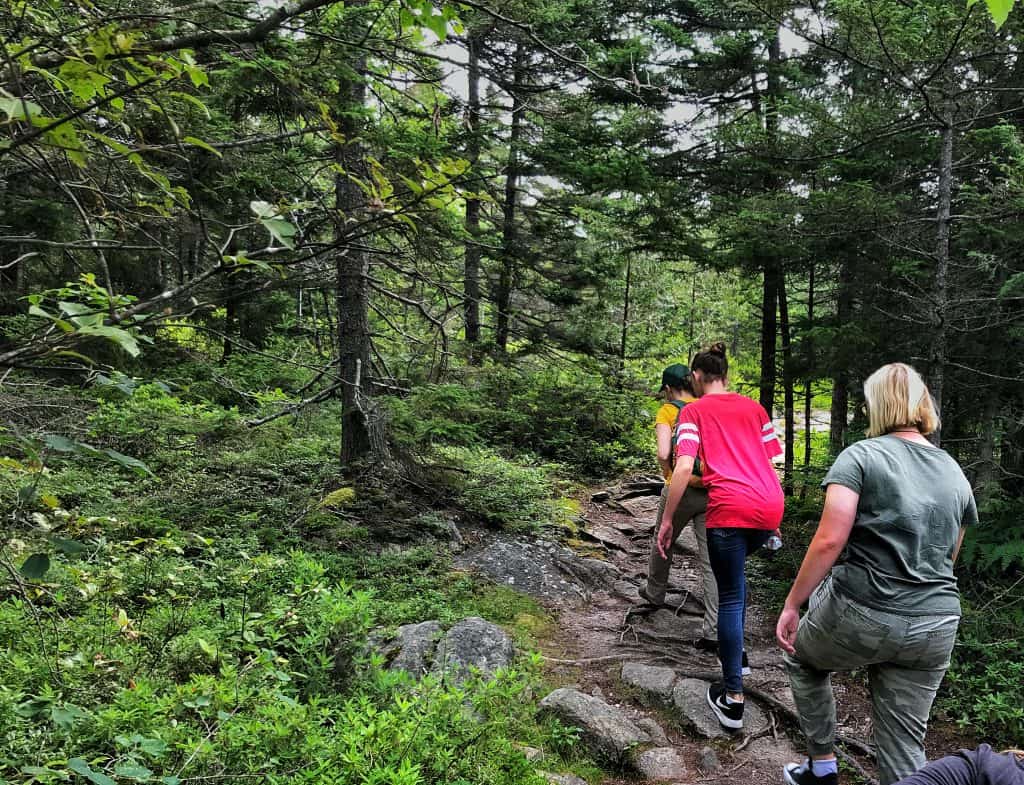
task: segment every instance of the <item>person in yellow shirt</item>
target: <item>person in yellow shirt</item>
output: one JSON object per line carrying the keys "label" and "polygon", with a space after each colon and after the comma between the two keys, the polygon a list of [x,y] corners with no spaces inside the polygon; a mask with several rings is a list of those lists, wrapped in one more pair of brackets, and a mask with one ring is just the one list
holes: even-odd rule
{"label": "person in yellow shirt", "polygon": [[[705,517],[708,496],[700,477],[695,473],[678,507],[673,520],[672,542],[677,539],[686,525],[692,520],[698,546],[704,594],[705,612],[701,638],[695,643],[699,649],[718,653],[717,635],[718,593],[708,554]],[[658,460],[665,482],[656,520],[661,521],[674,463],[674,437],[679,413],[686,404],[697,399],[693,390],[689,368],[683,364],[675,364],[663,369],[661,391],[666,401],[658,410],[655,421]],[[672,558],[671,547],[666,558],[662,556],[657,545],[658,524],[654,526],[650,552],[647,581],[639,590],[640,596],[651,605],[664,606]]]}

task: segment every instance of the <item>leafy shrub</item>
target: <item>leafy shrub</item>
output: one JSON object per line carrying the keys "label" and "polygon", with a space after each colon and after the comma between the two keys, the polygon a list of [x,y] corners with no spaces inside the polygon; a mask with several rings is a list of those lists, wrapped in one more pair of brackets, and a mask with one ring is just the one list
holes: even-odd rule
{"label": "leafy shrub", "polygon": [[438,451],[439,456],[459,468],[461,473],[456,483],[459,505],[472,515],[506,528],[533,529],[559,523],[562,518],[555,503],[555,485],[551,477],[554,467],[507,460],[494,451],[484,448],[446,447]]}
{"label": "leafy shrub", "polygon": [[644,464],[651,451],[651,400],[635,392],[612,390],[602,379],[562,372],[531,373],[509,369],[489,369],[466,374],[463,384],[428,385],[415,389],[407,399],[390,399],[393,424],[399,441],[424,450],[438,445],[491,447],[505,454],[528,453],[560,464],[582,477],[609,477]]}

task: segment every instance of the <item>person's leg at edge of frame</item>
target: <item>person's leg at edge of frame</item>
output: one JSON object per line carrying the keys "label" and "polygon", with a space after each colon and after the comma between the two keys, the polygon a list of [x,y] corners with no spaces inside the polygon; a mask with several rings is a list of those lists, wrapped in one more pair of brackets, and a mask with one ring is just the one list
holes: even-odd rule
{"label": "person's leg at edge of frame", "polygon": [[[783,656],[802,731],[807,741],[810,766],[815,777],[824,778],[835,771],[837,766],[834,748],[836,725],[836,708],[830,672],[819,670],[802,662],[786,652]],[[787,782],[797,782],[791,770],[787,776]]]}
{"label": "person's leg at edge of frame", "polygon": [[879,771],[879,785],[892,785],[926,765],[926,758],[923,745],[932,704],[946,669],[917,670],[890,664],[870,666],[868,672],[873,708],[874,741],[876,745]]}

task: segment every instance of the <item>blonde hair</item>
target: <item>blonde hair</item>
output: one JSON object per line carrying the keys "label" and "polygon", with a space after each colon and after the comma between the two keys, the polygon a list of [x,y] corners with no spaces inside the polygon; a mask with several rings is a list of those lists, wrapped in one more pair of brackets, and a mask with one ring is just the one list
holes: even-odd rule
{"label": "blonde hair", "polygon": [[922,435],[928,435],[938,429],[940,422],[933,400],[920,374],[911,366],[901,363],[892,363],[879,368],[865,381],[864,390],[868,410],[869,422],[868,437],[877,437],[901,428],[916,428]]}

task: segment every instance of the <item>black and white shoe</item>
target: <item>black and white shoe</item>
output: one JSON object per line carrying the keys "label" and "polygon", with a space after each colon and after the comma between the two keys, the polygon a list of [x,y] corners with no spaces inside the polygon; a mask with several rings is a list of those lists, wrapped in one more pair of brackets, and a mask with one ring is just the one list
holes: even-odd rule
{"label": "black and white shoe", "polygon": [[[741,676],[748,676],[752,674],[751,668],[749,664],[748,656],[746,651],[743,651],[742,657],[741,670]],[[721,659],[719,655],[719,662],[721,665]]]}
{"label": "black and white shoe", "polygon": [[723,728],[732,731],[743,729],[743,722],[744,702],[732,702],[727,696],[726,691],[722,685],[716,684],[709,687],[707,693],[707,701]]}
{"label": "black and white shoe", "polygon": [[784,780],[787,785],[838,785],[838,775],[834,772],[821,776],[816,776],[813,772],[810,759],[801,764],[793,763],[787,764],[784,770]]}

